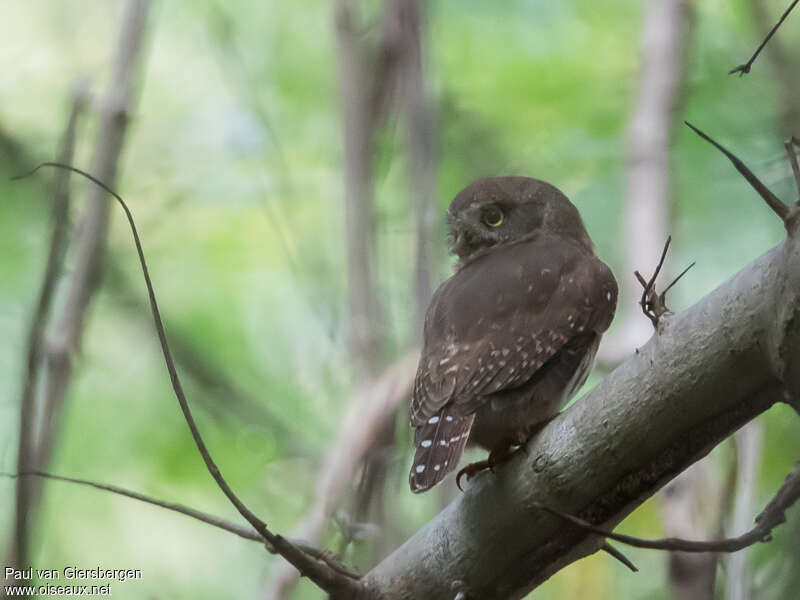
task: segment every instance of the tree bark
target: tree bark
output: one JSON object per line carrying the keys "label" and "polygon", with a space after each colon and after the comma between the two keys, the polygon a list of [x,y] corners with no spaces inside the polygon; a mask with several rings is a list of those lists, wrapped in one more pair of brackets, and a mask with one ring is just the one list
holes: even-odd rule
{"label": "tree bark", "polygon": [[533,508],[532,503],[553,506],[604,527],[613,527],[651,495],[737,429],[779,401],[794,401],[800,394],[800,217],[796,216],[786,226],[791,231],[785,242],[768,252],[690,308],[677,315],[665,315],[651,341],[589,393],[544,428],[522,452],[496,474],[485,473],[439,515],[363,578],[368,595],[378,599],[453,598],[461,591],[468,598],[520,598],[566,565],[597,550],[602,541]]}

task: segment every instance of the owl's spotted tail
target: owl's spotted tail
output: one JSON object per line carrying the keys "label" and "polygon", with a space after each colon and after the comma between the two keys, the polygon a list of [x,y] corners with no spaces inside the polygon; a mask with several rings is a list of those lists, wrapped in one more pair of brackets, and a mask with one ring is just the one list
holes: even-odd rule
{"label": "owl's spotted tail", "polygon": [[412,492],[419,493],[426,491],[442,480],[447,473],[456,467],[467,442],[475,414],[464,417],[452,415],[445,409],[430,418],[424,423],[416,427],[414,439],[416,450],[408,481]]}

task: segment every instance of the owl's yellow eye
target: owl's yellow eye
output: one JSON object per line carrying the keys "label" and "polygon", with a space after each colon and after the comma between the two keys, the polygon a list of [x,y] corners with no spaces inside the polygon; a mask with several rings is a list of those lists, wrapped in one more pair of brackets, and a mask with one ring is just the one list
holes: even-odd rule
{"label": "owl's yellow eye", "polygon": [[504,217],[503,213],[498,207],[494,206],[488,206],[484,211],[482,216],[483,222],[487,225],[491,227],[498,227],[503,224]]}

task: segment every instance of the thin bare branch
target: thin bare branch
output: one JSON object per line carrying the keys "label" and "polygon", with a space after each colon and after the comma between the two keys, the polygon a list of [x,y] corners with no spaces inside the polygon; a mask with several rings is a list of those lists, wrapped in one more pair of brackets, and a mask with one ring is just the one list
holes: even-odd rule
{"label": "thin bare branch", "polygon": [[651,322],[656,329],[661,317],[670,310],[666,307],[666,294],[695,264],[694,262],[682,271],[666,288],[661,294],[658,294],[655,285],[656,279],[661,270],[671,243],[671,235],[667,239],[658,263],[651,278],[646,281],[639,271],[634,271],[635,276],[643,288],[642,296],[639,303],[643,313]]}
{"label": "thin bare branch", "polygon": [[590,523],[578,517],[538,503],[532,503],[533,507],[544,511],[570,523],[583,530],[634,547],[661,550],[687,552],[705,552],[732,553],[760,542],[770,541],[772,529],[785,522],[785,511],[793,505],[800,497],[800,462],[798,462],[774,497],[767,506],[755,519],[756,525],[749,531],[739,536],[713,541],[696,541],[677,538],[666,538],[649,540],[612,532]]}
{"label": "thin bare branch", "polygon": [[633,572],[638,572],[638,569],[630,559],[629,559],[618,549],[606,542],[601,546],[601,550],[607,553],[613,557],[624,565]]}
{"label": "thin bare branch", "polygon": [[660,257],[655,269],[651,277],[644,288],[640,302],[640,304],[644,310],[649,300],[649,296],[654,293],[654,285],[658,275],[664,263],[671,241],[671,236],[668,236]]}
{"label": "thin bare branch", "polygon": [[696,261],[694,261],[686,267],[679,275],[675,277],[671,283],[667,286],[661,294],[662,298],[665,298],[666,294],[674,285],[678,283],[683,276],[692,268],[696,265]]}
{"label": "thin bare branch", "polygon": [[740,76],[749,73],[752,65],[758,56],[769,41],[798,2],[798,0],[793,0],[777,22],[768,33],[754,53],[747,62],[734,68],[729,71],[729,74],[739,73]]}
{"label": "thin bare branch", "polygon": [[124,211],[130,227],[147,289],[155,326],[173,389],[193,439],[212,477],[234,507],[276,551],[321,588],[332,594],[356,594],[359,589],[358,583],[327,566],[314,557],[310,556],[287,539],[270,531],[265,523],[251,511],[233,491],[223,476],[209,452],[196,424],[181,384],[169,347],[139,235],[132,214],[123,199],[104,183],[87,172],[69,165],[51,162],[45,162],[36,167],[28,176],[45,166],[67,169],[84,176],[116,199]]}
{"label": "thin bare branch", "polygon": [[759,194],[773,211],[785,222],[791,214],[791,209],[786,205],[758,179],[756,175],[736,156],[706,134],[685,120],[685,124],[701,137],[713,145],[727,157],[735,167]]}
{"label": "thin bare branch", "polygon": [[[244,539],[263,543],[268,551],[274,554],[278,552],[254,529],[236,524],[211,514],[188,507],[182,504],[165,501],[114,485],[101,483],[89,480],[58,475],[38,470],[32,470],[27,472],[9,473],[0,472],[0,477],[16,479],[30,476],[87,486],[156,506],[181,514],[234,534]],[[307,544],[303,541],[292,539],[292,543],[307,553],[325,562],[332,568],[351,578],[357,579],[361,575],[343,565],[330,553]]]}

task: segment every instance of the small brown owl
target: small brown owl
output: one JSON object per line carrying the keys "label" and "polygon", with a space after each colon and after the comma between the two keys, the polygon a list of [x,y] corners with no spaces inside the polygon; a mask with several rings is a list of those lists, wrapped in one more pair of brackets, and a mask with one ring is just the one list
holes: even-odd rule
{"label": "small brown owl", "polygon": [[424,328],[424,343],[412,393],[411,416],[416,451],[409,479],[411,490],[418,493],[431,488],[455,468],[468,441],[490,451],[490,459],[524,443],[545,422],[554,416],[583,384],[592,366],[602,333],[610,326],[616,307],[617,284],[609,268],[595,256],[593,244],[575,206],[558,189],[543,181],[524,177],[495,177],[477,181],[460,192],[450,204],[448,215],[454,253],[459,257],[454,274],[437,289],[428,308]]}

